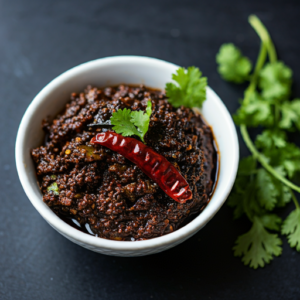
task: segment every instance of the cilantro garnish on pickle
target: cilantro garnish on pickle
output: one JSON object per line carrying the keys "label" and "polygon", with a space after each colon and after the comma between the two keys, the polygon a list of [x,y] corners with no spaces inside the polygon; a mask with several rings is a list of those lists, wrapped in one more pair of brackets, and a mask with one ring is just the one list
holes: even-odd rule
{"label": "cilantro garnish on pickle", "polygon": [[149,127],[150,119],[152,111],[152,105],[150,99],[147,104],[146,112],[140,111],[133,111],[129,109],[125,108],[126,109],[120,109],[112,114],[110,120],[112,125],[114,125],[113,130],[117,133],[121,134],[126,137],[126,136],[130,136],[134,135],[139,137],[144,143],[144,137]]}
{"label": "cilantro garnish on pickle", "polygon": [[172,74],[172,79],[177,83],[167,83],[165,88],[166,92],[166,96],[168,97],[168,102],[175,107],[183,106],[189,108],[197,107],[201,108],[204,101],[205,101],[206,97],[207,78],[202,76],[201,72],[197,67],[191,66],[186,69],[181,67],[177,70],[175,74]]}

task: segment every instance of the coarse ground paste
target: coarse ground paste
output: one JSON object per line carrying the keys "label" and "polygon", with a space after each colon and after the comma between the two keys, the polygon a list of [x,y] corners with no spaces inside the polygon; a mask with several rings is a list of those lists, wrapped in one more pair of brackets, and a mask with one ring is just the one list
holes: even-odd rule
{"label": "coarse ground paste", "polygon": [[[42,121],[46,136],[44,145],[32,150],[31,154],[34,160],[44,202],[61,218],[76,228],[99,237],[115,240],[144,240],[167,234],[181,227],[200,213],[208,203],[216,179],[217,155],[214,144],[212,131],[195,111],[183,107],[176,109],[168,102],[164,92],[147,88],[143,86],[138,87],[121,85],[117,87],[108,87],[101,89],[89,86],[83,93],[73,93],[63,112],[52,121],[49,119]],[[97,133],[112,130],[109,121],[111,114],[119,109],[128,108],[132,110],[145,110],[149,99],[152,101],[152,112],[149,129],[145,137],[146,144],[165,157],[177,168],[186,179],[193,194],[193,199],[183,204],[176,202],[162,191],[157,184],[149,178],[136,166],[121,155],[102,146],[91,146],[90,141]]]}

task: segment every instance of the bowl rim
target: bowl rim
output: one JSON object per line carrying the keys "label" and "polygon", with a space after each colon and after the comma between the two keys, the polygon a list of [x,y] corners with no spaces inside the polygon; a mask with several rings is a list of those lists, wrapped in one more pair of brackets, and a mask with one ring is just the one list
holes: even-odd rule
{"label": "bowl rim", "polygon": [[40,198],[36,196],[30,185],[25,165],[23,161],[24,143],[24,138],[27,127],[34,115],[35,110],[43,101],[46,96],[58,87],[62,85],[73,77],[77,76],[81,73],[96,67],[100,68],[105,65],[123,63],[150,63],[153,65],[176,68],[180,67],[164,60],[143,56],[126,55],[122,56],[114,56],[101,58],[84,63],[74,67],[66,71],[48,83],[35,97],[29,105],[24,114],[18,130],[15,147],[15,155],[17,171],[20,181],[27,196],[33,205],[42,216],[49,224],[63,235],[71,238],[77,242],[82,243],[98,248],[121,251],[125,251],[144,250],[178,242],[187,238],[196,232],[209,222],[221,207],[226,200],[231,190],[235,180],[237,172],[239,159],[239,147],[237,133],[232,119],[225,105],[214,91],[208,86],[207,91],[211,96],[217,99],[222,110],[224,117],[233,140],[231,147],[231,152],[233,159],[231,171],[228,175],[223,197],[220,197],[219,202],[207,211],[207,207],[193,220],[189,223],[181,228],[169,234],[158,237],[152,239],[132,242],[133,241],[115,241],[92,236],[78,230],[68,224],[62,220],[50,210]]}

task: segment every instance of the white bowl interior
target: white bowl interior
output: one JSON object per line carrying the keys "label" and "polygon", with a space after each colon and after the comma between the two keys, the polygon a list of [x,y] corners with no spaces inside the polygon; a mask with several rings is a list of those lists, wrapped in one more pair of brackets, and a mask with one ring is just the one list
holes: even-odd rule
{"label": "white bowl interior", "polygon": [[123,250],[130,250],[152,248],[164,244],[179,243],[199,230],[212,218],[225,201],[235,180],[239,156],[238,142],[235,128],[230,115],[221,100],[211,89],[207,87],[207,98],[202,109],[202,113],[207,121],[212,127],[217,141],[220,153],[220,167],[218,183],[210,202],[200,215],[183,228],[165,236],[146,241],[134,242],[123,242],[106,240],[87,235],[73,228],[58,218],[42,200],[42,195],[37,185],[34,166],[30,154],[30,149],[41,145],[44,135],[41,126],[41,122],[47,115],[54,116],[63,108],[72,92],[81,92],[88,84],[101,87],[123,83],[128,84],[144,84],[149,87],[163,89],[166,82],[170,81],[171,75],[179,67],[173,64],[152,58],[129,56],[121,56],[101,59],[85,63],[62,74],[47,85],[36,97],[28,108],[22,120],[17,137],[16,150],[16,160],[19,177],[26,193],[32,203],[50,225],[67,237],[78,242],[108,249]]}

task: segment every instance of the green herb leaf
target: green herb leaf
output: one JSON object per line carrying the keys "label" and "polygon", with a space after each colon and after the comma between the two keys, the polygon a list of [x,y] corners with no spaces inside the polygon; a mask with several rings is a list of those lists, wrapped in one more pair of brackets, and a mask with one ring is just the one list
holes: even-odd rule
{"label": "green herb leaf", "polygon": [[281,148],[285,147],[287,143],[286,142],[286,133],[282,131],[274,130],[267,129],[257,136],[255,143],[256,145],[259,149],[274,149],[274,147]]}
{"label": "green herb leaf", "polygon": [[278,188],[279,193],[277,202],[276,206],[279,207],[283,207],[291,201],[292,197],[292,193],[290,189],[285,185],[278,181],[277,190]]}
{"label": "green herb leaf", "polygon": [[176,72],[176,74],[172,74],[172,79],[177,82],[178,85],[171,83],[167,83],[165,88],[166,92],[166,96],[170,99],[168,101],[175,107],[186,106],[184,107],[190,108],[197,107],[201,108],[204,101],[205,101],[206,97],[207,78],[202,76],[201,70],[193,66],[187,69],[183,68],[179,68]]}
{"label": "green herb leaf", "polygon": [[122,134],[124,136],[130,136],[135,135],[141,138],[142,141],[144,141],[144,137],[149,128],[150,118],[152,111],[152,105],[150,99],[147,104],[146,113],[142,111],[132,111],[126,108],[124,109],[120,109],[116,112],[113,113],[110,119],[112,125],[115,125],[112,129],[116,131],[116,133]]}
{"label": "green herb leaf", "polygon": [[[293,178],[296,173],[300,171],[300,149],[295,144],[287,142],[285,134],[279,131],[275,132],[275,131],[267,131],[257,137],[256,143],[257,147],[262,150],[263,154],[268,158],[269,164],[275,167],[279,167],[283,168],[281,172],[284,177],[287,174],[289,178]],[[277,172],[281,170],[277,168]]]}
{"label": "green herb leaf", "polygon": [[[278,164],[282,165],[290,178],[293,178],[296,173],[300,171],[300,149],[295,144],[291,143],[287,143],[286,147],[282,148],[282,151],[277,156]],[[273,157],[273,161],[275,161],[276,157]]]}
{"label": "green herb leaf", "polygon": [[140,138],[144,141],[144,137],[149,128],[150,118],[152,111],[152,106],[151,101],[148,101],[146,110],[146,114],[142,111],[132,111],[131,113],[131,117],[130,121],[136,126],[140,134]]}
{"label": "green herb leaf", "polygon": [[291,247],[295,247],[297,251],[299,251],[300,253],[300,208],[298,207],[290,213],[283,223],[282,230],[282,234],[287,235],[287,238],[289,243]]}
{"label": "green herb leaf", "polygon": [[247,156],[249,157],[242,158],[239,163],[239,171],[238,171],[240,175],[252,175],[254,171],[255,171],[257,166],[257,162],[253,156]]}
{"label": "green herb leaf", "polygon": [[279,127],[283,129],[293,129],[293,125],[295,125],[298,130],[300,130],[300,99],[295,99],[294,101],[288,102],[283,103],[280,107],[281,113],[282,113],[282,117],[280,123],[279,122]]}
{"label": "green herb leaf", "polygon": [[227,204],[235,209],[234,212],[234,218],[236,219],[242,216],[245,212],[247,216],[251,218],[255,214],[264,214],[265,210],[260,206],[257,200],[256,193],[257,189],[255,180],[257,171],[256,169],[257,165],[256,160],[252,157],[254,156],[251,156],[241,159],[239,166],[237,178],[232,192],[229,197]]}
{"label": "green herb leaf", "polygon": [[54,195],[59,195],[59,190],[58,186],[56,182],[54,182],[49,186],[47,187],[47,191],[50,192],[52,191]]}
{"label": "green herb leaf", "polygon": [[223,44],[220,49],[216,57],[216,60],[219,65],[218,70],[222,77],[225,80],[237,83],[242,83],[248,79],[249,79],[249,74],[252,68],[251,62],[248,58],[243,56],[241,52],[237,47],[230,43],[228,44]]}
{"label": "green herb leaf", "polygon": [[282,222],[282,219],[275,214],[266,214],[260,217],[259,218],[264,227],[271,230],[280,231],[280,226]]}
{"label": "green herb leaf", "polygon": [[[273,255],[278,256],[281,254],[282,250],[281,246],[282,242],[278,235],[270,233],[264,228],[262,221],[258,218],[254,216],[252,228],[246,233],[238,237],[236,244],[233,249],[235,256],[242,256],[242,260],[244,264],[256,269],[260,266],[261,267],[268,263],[273,259]],[[273,223],[271,227],[275,225]]]}
{"label": "green herb leaf", "polygon": [[258,189],[257,194],[259,201],[260,205],[268,210],[272,210],[275,206],[277,202],[277,198],[279,194],[277,189],[273,178],[271,174],[264,169],[262,168],[258,170],[256,183]]}
{"label": "green herb leaf", "polygon": [[279,61],[274,63],[267,63],[260,73],[259,81],[259,85],[262,90],[262,96],[267,99],[283,99],[287,98],[290,94],[291,90],[292,79],[292,73],[291,69],[286,66],[283,62]]}
{"label": "green herb leaf", "polygon": [[124,136],[139,135],[139,133],[134,125],[131,121],[131,115],[132,111],[130,109],[124,108],[125,109],[120,109],[112,114],[111,118],[110,119],[112,125],[115,125],[112,129],[116,131],[116,133],[122,134]]}
{"label": "green herb leaf", "polygon": [[247,101],[242,101],[241,106],[233,117],[234,121],[238,125],[244,124],[250,127],[264,126],[268,126],[272,125],[274,121],[274,117],[272,113],[272,109],[271,102],[268,102],[263,99],[258,92],[253,92],[247,99]]}

